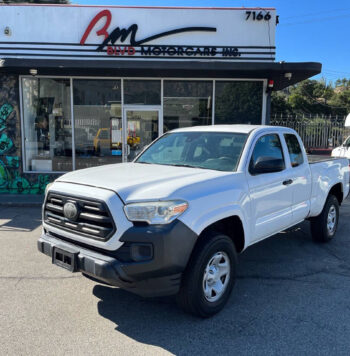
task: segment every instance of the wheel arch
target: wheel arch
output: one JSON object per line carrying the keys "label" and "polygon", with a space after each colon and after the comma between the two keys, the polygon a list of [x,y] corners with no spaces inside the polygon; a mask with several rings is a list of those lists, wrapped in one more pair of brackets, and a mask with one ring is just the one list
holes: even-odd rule
{"label": "wheel arch", "polygon": [[[343,186],[340,182],[334,185],[333,185],[329,192],[327,197],[328,198],[329,195],[334,195],[337,199],[339,203],[339,207],[342,204],[344,196],[343,195]],[[327,200],[326,198],[326,202]]]}
{"label": "wheel arch", "polygon": [[233,215],[223,218],[212,223],[204,228],[199,235],[194,247],[194,250],[198,244],[205,238],[209,235],[215,232],[221,233],[228,236],[234,244],[237,253],[241,252],[245,249],[246,245],[246,236],[243,223],[241,219],[238,215]]}
{"label": "wheel arch", "polygon": [[321,214],[323,210],[328,198],[330,195],[334,195],[337,199],[339,206],[341,205],[344,199],[343,192],[343,184],[340,182],[338,182],[328,186],[331,187],[327,190],[325,186],[322,190],[321,188],[317,190],[317,194],[313,193],[313,195],[311,199],[311,209],[308,218],[312,218],[316,217],[320,214]]}

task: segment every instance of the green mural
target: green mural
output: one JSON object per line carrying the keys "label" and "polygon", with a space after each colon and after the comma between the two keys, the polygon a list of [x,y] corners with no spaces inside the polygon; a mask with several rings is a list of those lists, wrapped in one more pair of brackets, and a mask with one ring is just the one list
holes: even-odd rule
{"label": "green mural", "polygon": [[12,113],[13,109],[12,105],[8,104],[5,104],[1,106],[0,111],[0,131],[4,130],[6,127],[6,120],[9,116]]}
{"label": "green mural", "polygon": [[13,146],[13,141],[8,137],[6,133],[2,133],[0,137],[0,155],[2,155],[10,150]]}
{"label": "green mural", "polygon": [[2,161],[0,159],[0,190],[6,189],[7,186],[9,181],[9,176],[8,171],[6,167]]}
{"label": "green mural", "polygon": [[28,181],[26,178],[19,175],[19,157],[13,156],[5,156],[5,159],[0,160],[0,193],[31,194],[43,194],[45,190],[46,185],[50,182],[50,175],[39,175],[35,176],[35,181],[33,182]]}
{"label": "green mural", "polygon": [[0,78],[0,94],[1,99],[12,99],[13,103],[8,102],[0,103],[0,193],[27,194],[43,194],[45,190],[46,185],[51,181],[53,177],[47,174],[32,174],[28,175],[22,173],[21,162],[19,155],[20,150],[19,143],[19,135],[17,131],[20,125],[16,125],[18,118],[16,114],[17,100],[16,88],[18,84],[18,79],[10,76],[4,76]]}

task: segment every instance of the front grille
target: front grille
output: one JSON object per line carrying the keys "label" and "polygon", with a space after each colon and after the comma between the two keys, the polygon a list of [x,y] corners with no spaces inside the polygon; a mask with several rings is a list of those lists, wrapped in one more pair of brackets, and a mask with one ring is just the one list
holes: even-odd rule
{"label": "front grille", "polygon": [[[96,200],[82,198],[73,196],[69,196],[53,192],[50,192],[45,202],[44,211],[44,221],[48,224],[62,229],[68,231],[73,232],[86,237],[105,241],[112,236],[116,229],[112,218],[107,206],[104,202]],[[77,207],[78,213],[77,217],[73,220],[66,217],[64,213],[64,205],[69,202],[73,203]]]}

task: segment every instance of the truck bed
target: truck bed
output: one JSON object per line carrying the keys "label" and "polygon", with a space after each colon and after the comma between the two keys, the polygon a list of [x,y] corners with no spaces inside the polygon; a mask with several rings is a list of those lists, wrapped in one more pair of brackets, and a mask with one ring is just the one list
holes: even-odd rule
{"label": "truck bed", "polygon": [[309,163],[310,164],[318,163],[321,162],[337,160],[339,158],[329,156],[319,155],[307,155]]}

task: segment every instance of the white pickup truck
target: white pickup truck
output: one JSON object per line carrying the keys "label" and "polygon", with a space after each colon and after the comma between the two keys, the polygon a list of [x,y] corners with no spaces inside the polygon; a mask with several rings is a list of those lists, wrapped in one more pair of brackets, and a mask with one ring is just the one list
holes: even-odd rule
{"label": "white pickup truck", "polygon": [[332,157],[344,157],[350,160],[350,135],[344,142],[341,146],[334,148],[331,153]]}
{"label": "white pickup truck", "polygon": [[240,125],[183,128],[168,132],[153,142],[132,162],[79,170],[63,175],[48,187],[43,207],[43,231],[38,243],[38,250],[51,257],[52,262],[73,272],[81,272],[88,277],[145,296],[177,295],[180,306],[186,311],[207,318],[222,309],[228,299],[235,281],[237,255],[253,244],[305,220],[310,220],[312,238],[318,242],[328,242],[336,235],[340,205],[349,193],[349,168],[347,159],[331,159],[309,164],[302,142],[294,130],[280,127]]}

